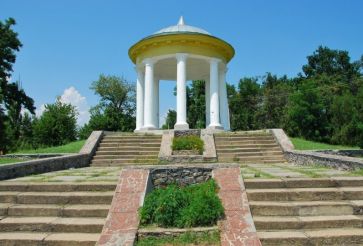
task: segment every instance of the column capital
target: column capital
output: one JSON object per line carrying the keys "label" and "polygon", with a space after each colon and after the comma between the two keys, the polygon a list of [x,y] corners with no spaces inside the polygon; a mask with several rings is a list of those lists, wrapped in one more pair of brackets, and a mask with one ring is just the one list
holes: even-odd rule
{"label": "column capital", "polygon": [[146,58],[141,62],[145,65],[150,66],[155,65],[153,64],[157,61],[153,58]]}
{"label": "column capital", "polygon": [[134,70],[138,73],[140,73],[144,72],[144,64],[136,64],[136,67],[135,65]]}
{"label": "column capital", "polygon": [[177,61],[185,61],[187,59],[188,55],[187,53],[176,53],[176,57]]}
{"label": "column capital", "polygon": [[209,63],[212,64],[217,64],[223,60],[216,58],[209,58]]}
{"label": "column capital", "polygon": [[227,73],[228,72],[228,68],[226,65],[225,67],[222,67],[218,70],[222,73]]}

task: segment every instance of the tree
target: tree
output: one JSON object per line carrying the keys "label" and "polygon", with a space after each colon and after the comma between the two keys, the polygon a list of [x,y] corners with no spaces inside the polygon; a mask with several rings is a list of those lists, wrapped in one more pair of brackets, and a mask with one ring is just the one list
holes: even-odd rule
{"label": "tree", "polygon": [[76,121],[77,113],[75,107],[69,104],[62,103],[59,98],[54,104],[49,104],[45,105],[45,110],[39,119],[34,122],[34,138],[37,145],[42,146],[53,146],[62,145],[70,142],[76,140],[77,134]]}
{"label": "tree", "polygon": [[176,122],[176,114],[177,114],[175,110],[173,110],[169,109],[167,115],[166,119],[165,124],[162,125],[162,129],[173,129]]}
{"label": "tree", "polygon": [[80,137],[85,138],[94,130],[121,131],[133,131],[135,128],[135,87],[122,78],[115,76],[110,76],[100,75],[99,79],[93,82],[91,88],[95,93],[95,94],[100,96],[100,103],[90,110],[91,116],[89,123],[84,126],[80,131]]}
{"label": "tree", "polygon": [[228,94],[229,103],[231,118],[231,130],[253,130],[259,128],[259,123],[256,117],[256,112],[260,106],[261,102],[261,90],[260,86],[257,81],[257,78],[244,78],[239,81],[238,92],[234,86],[228,86],[227,90]]}
{"label": "tree", "polygon": [[205,128],[206,124],[205,111],[206,113],[205,94],[205,81],[201,80],[195,80],[197,81],[192,81],[192,85],[187,87],[187,119],[190,128],[195,129]]}

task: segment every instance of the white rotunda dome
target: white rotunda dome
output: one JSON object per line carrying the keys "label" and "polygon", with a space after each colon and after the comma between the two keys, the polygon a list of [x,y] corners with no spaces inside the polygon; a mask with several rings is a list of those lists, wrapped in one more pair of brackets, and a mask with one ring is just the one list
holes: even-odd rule
{"label": "white rotunda dome", "polygon": [[208,35],[212,35],[210,33],[203,29],[197,27],[186,25],[185,25],[183,16],[181,16],[177,25],[170,26],[162,29],[154,33],[154,35],[170,33],[178,33],[182,32],[183,34],[184,32],[199,33]]}

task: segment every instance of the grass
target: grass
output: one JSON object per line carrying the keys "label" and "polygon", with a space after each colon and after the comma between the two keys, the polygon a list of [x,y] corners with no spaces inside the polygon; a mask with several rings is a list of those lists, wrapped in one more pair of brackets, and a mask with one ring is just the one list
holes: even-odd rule
{"label": "grass", "polygon": [[195,136],[181,136],[179,137],[174,137],[173,139],[172,146],[172,150],[195,150],[199,152],[199,154],[203,154],[204,147],[204,143],[202,139],[199,138],[201,137]]}
{"label": "grass", "polygon": [[296,150],[324,150],[343,149],[359,149],[359,147],[353,146],[338,145],[334,145],[323,143],[316,142],[307,140],[300,138],[293,138],[291,137],[290,139],[295,147]]}
{"label": "grass", "polygon": [[65,145],[53,147],[41,148],[37,149],[19,150],[12,154],[31,154],[50,153],[55,153],[53,154],[62,153],[78,153],[84,144],[85,142],[85,140],[81,140],[73,142],[72,142]]}
{"label": "grass", "polygon": [[26,161],[25,159],[21,158],[0,158],[0,165],[3,165],[15,163],[19,162]]}
{"label": "grass", "polygon": [[207,232],[199,233],[191,232],[187,232],[174,237],[172,236],[163,236],[159,237],[153,236],[149,236],[141,239],[137,241],[136,246],[152,246],[173,245],[177,246],[195,245],[216,246],[220,245],[220,236],[218,231],[214,231],[209,233]]}

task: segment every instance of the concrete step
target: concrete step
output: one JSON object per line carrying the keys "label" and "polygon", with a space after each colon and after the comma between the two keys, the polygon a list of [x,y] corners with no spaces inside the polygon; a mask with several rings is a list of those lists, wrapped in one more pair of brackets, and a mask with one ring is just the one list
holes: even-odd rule
{"label": "concrete step", "polygon": [[79,218],[81,217],[72,218],[46,217],[6,217],[0,221],[0,231],[3,232],[29,231],[38,232],[69,232],[92,233],[100,233],[105,222],[105,218]]}
{"label": "concrete step", "polygon": [[116,184],[112,182],[92,183],[88,182],[76,183],[69,183],[65,182],[59,183],[43,183],[35,182],[37,183],[26,182],[2,181],[0,184],[0,191],[21,192],[31,192],[29,191],[38,192],[42,192],[46,191],[53,192],[60,192],[83,191],[112,191],[116,188]]}
{"label": "concrete step", "polygon": [[31,216],[29,217],[45,216],[74,217],[105,217],[107,216],[110,205],[106,204],[102,204],[70,205],[46,204],[8,204],[7,213],[1,215],[16,216]]}
{"label": "concrete step", "polygon": [[247,191],[249,199],[255,201],[302,201],[335,200],[363,200],[363,187],[343,187],[341,188],[306,188],[284,189],[248,189]]}
{"label": "concrete step", "polygon": [[99,146],[98,151],[137,151],[135,150],[154,151],[159,152],[160,148],[161,147],[142,147],[138,146],[134,147],[124,146],[120,146],[116,147],[100,147]]}
{"label": "concrete step", "polygon": [[264,151],[246,152],[239,152],[237,151],[228,153],[224,153],[218,152],[218,156],[229,157],[233,158],[234,157],[251,157],[258,156],[256,157],[271,156],[276,156],[283,157],[283,153],[280,151],[275,151],[267,150],[269,151]]}
{"label": "concrete step", "polygon": [[301,217],[297,216],[254,216],[253,219],[257,230],[280,230],[303,229],[313,229],[334,228],[351,227],[358,228],[362,227],[363,221],[363,217],[355,215],[337,215],[331,216],[305,216]]}
{"label": "concrete step", "polygon": [[103,156],[114,155],[118,156],[129,155],[158,155],[159,151],[146,151],[138,150],[134,151],[126,150],[121,150],[111,151],[99,150],[96,152],[96,156]]}
{"label": "concrete step", "polygon": [[5,203],[34,204],[110,204],[114,193],[113,191],[108,191],[104,192],[0,192],[0,203]]}
{"label": "concrete step", "polygon": [[238,157],[234,158],[230,157],[218,156],[218,160],[221,162],[235,162],[248,164],[263,163],[283,163],[287,161],[284,158],[280,157],[271,156],[255,157]]}
{"label": "concrete step", "polygon": [[245,146],[247,147],[241,146],[237,146],[226,145],[222,146],[217,146],[216,148],[217,152],[223,153],[224,152],[228,153],[229,152],[236,152],[234,151],[241,152],[246,152],[263,151],[280,151],[281,153],[281,148],[278,146],[274,147],[262,148],[259,146]]}
{"label": "concrete step", "polygon": [[277,188],[313,188],[336,187],[356,187],[363,186],[363,177],[334,177],[330,178],[298,178],[276,179],[247,179],[243,181],[247,189],[267,189],[272,188],[270,189]]}
{"label": "concrete step", "polygon": [[120,143],[125,144],[132,143],[136,144],[135,143],[139,144],[143,143],[147,143],[151,144],[152,143],[156,144],[159,143],[160,145],[161,140],[155,139],[150,140],[136,139],[129,140],[127,139],[106,139],[102,140],[102,143]]}
{"label": "concrete step", "polygon": [[227,142],[219,142],[214,145],[216,145],[216,149],[236,148],[254,148],[265,149],[267,148],[280,147],[275,143],[266,144],[262,143],[254,143],[236,142],[231,142],[225,141]]}
{"label": "concrete step", "polygon": [[157,155],[144,155],[138,154],[140,155],[95,155],[93,158],[93,160],[123,160],[128,159],[126,160],[133,159],[141,160],[148,159],[156,159],[157,157]]}
{"label": "concrete step", "polygon": [[317,215],[315,216],[334,215],[348,215],[359,214],[360,204],[356,202],[346,201],[303,201],[287,202],[265,201],[251,201],[251,199],[249,203],[253,216],[310,216]]}
{"label": "concrete step", "polygon": [[98,167],[123,167],[127,166],[144,165],[154,165],[158,164],[158,161],[156,159],[155,161],[141,162],[97,162],[91,162],[91,166]]}
{"label": "concrete step", "polygon": [[99,238],[99,233],[47,233],[25,232],[0,232],[0,245],[9,246],[38,246],[42,245],[47,246],[94,246]]}
{"label": "concrete step", "polygon": [[107,135],[102,138],[104,139],[122,139],[131,140],[135,139],[146,140],[152,140],[157,139],[161,140],[162,136],[161,135],[149,136],[130,136],[114,135]]}
{"label": "concrete step", "polygon": [[120,147],[135,148],[155,147],[160,148],[161,143],[121,143],[117,142],[111,143],[105,143],[101,142],[99,146],[99,148],[102,147],[111,147],[116,148]]}
{"label": "concrete step", "polygon": [[216,138],[215,140],[216,144],[226,142],[234,143],[236,142],[240,143],[253,144],[276,144],[276,141],[272,138],[264,138],[262,139],[258,138],[254,139],[236,138]]}
{"label": "concrete step", "polygon": [[262,245],[266,246],[275,245],[273,246],[279,245],[283,246],[288,245],[296,245],[300,246],[313,245],[350,245],[348,246],[363,245],[363,228],[332,228],[330,229],[319,229],[313,230],[295,231],[291,230],[269,231],[258,231],[258,237],[260,238]]}

